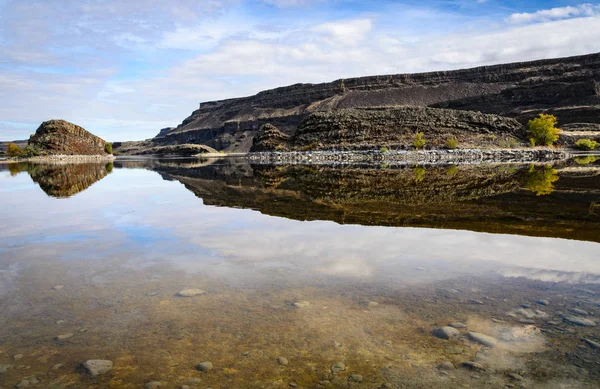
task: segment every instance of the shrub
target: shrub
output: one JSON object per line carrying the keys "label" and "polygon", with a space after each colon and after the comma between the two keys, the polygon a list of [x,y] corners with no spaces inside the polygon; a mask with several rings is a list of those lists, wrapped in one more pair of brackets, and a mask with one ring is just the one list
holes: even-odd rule
{"label": "shrub", "polygon": [[380,168],[383,169],[385,169],[389,168],[389,164],[384,162],[380,164]]}
{"label": "shrub", "polygon": [[415,135],[413,143],[413,146],[418,150],[422,149],[425,146],[426,142],[424,138],[424,134],[421,132],[416,132]]}
{"label": "shrub", "polygon": [[13,143],[9,143],[7,147],[7,156],[12,157],[16,157],[21,156],[22,152],[22,150],[17,144]]}
{"label": "shrub", "polygon": [[528,121],[529,131],[536,144],[547,146],[551,146],[559,137],[560,130],[555,127],[557,120],[555,116],[548,114],[540,114],[539,117]]}
{"label": "shrub", "polygon": [[530,145],[531,147],[535,147],[536,146],[536,142],[535,138],[531,138],[529,139]]}
{"label": "shrub", "polygon": [[109,154],[112,154],[113,152],[112,143],[107,142],[105,145],[105,152]]}
{"label": "shrub", "polygon": [[388,148],[384,147],[383,146],[380,150],[381,153],[386,153],[388,150]]}
{"label": "shrub", "polygon": [[457,138],[449,138],[445,143],[446,148],[449,149],[456,149],[458,146],[458,141],[455,139]]}
{"label": "shrub", "polygon": [[581,150],[585,150],[588,151],[596,149],[598,146],[598,142],[588,139],[580,139],[575,143],[575,147]]}

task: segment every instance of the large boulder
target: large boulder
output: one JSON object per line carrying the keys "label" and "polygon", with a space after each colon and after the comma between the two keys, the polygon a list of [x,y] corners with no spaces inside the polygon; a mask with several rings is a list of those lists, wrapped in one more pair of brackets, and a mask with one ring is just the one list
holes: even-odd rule
{"label": "large boulder", "polygon": [[105,150],[107,142],[87,131],[83,128],[67,121],[63,120],[50,120],[42,123],[28,141],[29,148],[33,148],[40,155],[105,155],[110,154]]}
{"label": "large boulder", "polygon": [[270,124],[264,124],[259,129],[253,140],[252,146],[250,150],[252,152],[273,151],[286,150],[289,136],[284,133],[274,126]]}

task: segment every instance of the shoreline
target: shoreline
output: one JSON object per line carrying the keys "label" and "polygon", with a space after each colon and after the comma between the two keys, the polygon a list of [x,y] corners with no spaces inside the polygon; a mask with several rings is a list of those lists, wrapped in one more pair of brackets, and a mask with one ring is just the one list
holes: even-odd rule
{"label": "shoreline", "polygon": [[2,160],[0,160],[0,164],[17,163],[27,162],[44,163],[75,163],[98,162],[112,162],[117,158],[112,154],[110,155],[58,155],[40,156],[24,158],[9,158]]}
{"label": "shoreline", "polygon": [[245,158],[253,163],[266,164],[349,164],[357,163],[378,164],[387,164],[391,165],[423,163],[427,164],[446,163],[476,164],[481,163],[509,163],[548,162],[565,160],[575,155],[567,151],[548,148],[539,149],[492,149],[488,150],[476,149],[432,150],[415,151],[397,150],[382,152],[378,150],[346,151],[268,152],[256,152],[246,154]]}

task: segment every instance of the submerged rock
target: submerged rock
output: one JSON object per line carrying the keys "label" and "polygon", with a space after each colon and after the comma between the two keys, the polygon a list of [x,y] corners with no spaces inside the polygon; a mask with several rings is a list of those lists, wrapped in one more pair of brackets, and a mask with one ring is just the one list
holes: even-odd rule
{"label": "submerged rock", "polygon": [[278,362],[280,365],[287,366],[289,363],[288,359],[284,357],[280,356],[279,358],[278,356]]}
{"label": "submerged rock", "polygon": [[582,326],[588,327],[592,327],[597,326],[595,322],[589,319],[576,316],[568,315],[569,316],[564,316],[564,320],[572,324]]}
{"label": "submerged rock", "polygon": [[594,341],[586,338],[581,339],[591,347],[596,349],[600,349],[600,343]]}
{"label": "submerged rock", "polygon": [[147,389],[156,389],[161,387],[162,386],[161,382],[157,381],[153,381],[145,384],[144,388]]}
{"label": "submerged rock", "polygon": [[550,305],[550,304],[549,300],[543,299],[536,301],[538,304],[546,306]]}
{"label": "submerged rock", "polygon": [[6,364],[4,365],[0,365],[0,374],[4,373],[11,369],[12,369],[12,365]]}
{"label": "submerged rock", "polygon": [[178,296],[183,297],[192,297],[205,294],[207,292],[206,291],[199,289],[186,289],[177,293]]}
{"label": "submerged rock", "polygon": [[445,370],[448,371],[456,369],[452,362],[447,361],[443,361],[443,362],[439,364],[437,368],[441,370]]}
{"label": "submerged rock", "polygon": [[66,333],[68,334],[63,334],[59,335],[54,338],[55,341],[63,341],[68,339],[74,336],[73,333]]}
{"label": "submerged rock", "polygon": [[433,330],[433,335],[441,339],[446,339],[446,340],[458,337],[461,334],[458,330],[454,328],[449,326],[444,326],[446,327],[440,327]]}
{"label": "submerged rock", "polygon": [[310,302],[306,301],[298,301],[293,303],[293,306],[297,308],[306,308],[311,306]]}
{"label": "submerged rock", "polygon": [[468,361],[462,363],[462,366],[473,370],[484,371],[485,369],[486,368],[482,365],[476,362]]}
{"label": "submerged rock", "polygon": [[497,339],[487,335],[475,332],[470,332],[469,331],[468,336],[471,340],[489,347],[494,347],[497,343]]}
{"label": "submerged rock", "polygon": [[453,322],[455,323],[451,323],[447,326],[449,326],[453,328],[460,329],[467,328],[467,325],[461,322]]}
{"label": "submerged rock", "polygon": [[346,365],[342,362],[336,362],[333,366],[332,364],[331,370],[333,374],[336,374],[342,371],[345,371],[346,369]]}
{"label": "submerged rock", "polygon": [[197,370],[205,372],[210,370],[213,369],[213,365],[212,362],[208,361],[204,361],[206,362],[199,363],[196,367]]}
{"label": "submerged rock", "polygon": [[108,373],[113,367],[113,362],[109,360],[102,360],[96,359],[98,360],[88,360],[82,365],[86,368],[90,375],[94,377],[100,375]]}
{"label": "submerged rock", "polygon": [[578,308],[570,308],[569,310],[572,312],[581,316],[587,316],[589,314],[588,312]]}

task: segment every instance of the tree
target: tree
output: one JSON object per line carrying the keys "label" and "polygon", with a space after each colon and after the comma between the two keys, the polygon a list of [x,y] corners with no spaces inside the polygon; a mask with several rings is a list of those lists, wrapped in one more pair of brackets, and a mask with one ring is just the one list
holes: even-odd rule
{"label": "tree", "polygon": [[536,118],[528,121],[529,130],[533,140],[531,144],[550,146],[559,139],[560,130],[555,127],[557,123],[557,118],[550,114],[541,114]]}
{"label": "tree", "polygon": [[107,154],[111,154],[113,153],[112,144],[112,143],[107,142],[105,145],[105,152],[109,153]]}
{"label": "tree", "polygon": [[22,154],[22,150],[18,145],[14,143],[10,143],[7,147],[7,155],[10,157],[17,157],[21,155]]}

